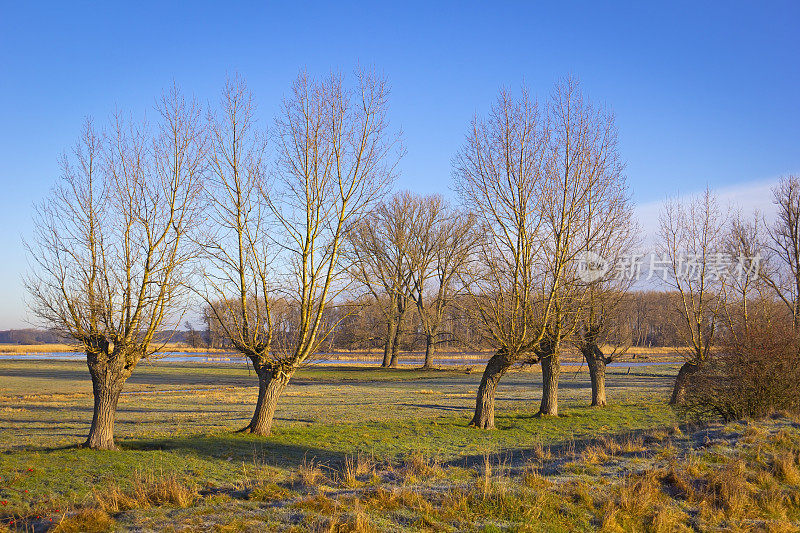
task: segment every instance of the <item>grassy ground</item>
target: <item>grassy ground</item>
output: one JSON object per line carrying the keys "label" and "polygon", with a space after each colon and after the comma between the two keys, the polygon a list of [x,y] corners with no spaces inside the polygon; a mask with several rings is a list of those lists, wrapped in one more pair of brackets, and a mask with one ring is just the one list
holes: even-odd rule
{"label": "grassy ground", "polygon": [[[479,431],[467,427],[480,374],[457,371],[382,370],[364,367],[313,367],[299,372],[281,399],[273,435],[267,439],[233,433],[248,422],[256,395],[255,379],[244,366],[154,363],[137,368],[119,405],[117,432],[121,452],[94,452],[73,447],[85,437],[91,417],[91,390],[85,364],[61,361],[1,361],[0,376],[0,523],[14,529],[75,531],[108,530],[351,530],[509,530],[638,529],[644,527],[714,525],[728,527],[742,519],[791,528],[800,498],[794,473],[800,454],[798,424],[785,418],[760,425],[706,429],[704,434],[677,431],[673,413],[663,404],[677,367],[659,366],[608,369],[609,409],[588,408],[589,386],[586,372],[563,372],[561,386],[562,416],[554,420],[534,417],[540,395],[539,372],[515,372],[504,377],[498,392],[497,431]],[[737,489],[745,496],[763,485],[780,497],[770,513],[749,504],[733,513],[708,499],[707,481],[695,481],[727,467],[752,470],[753,484]],[[635,483],[645,483],[656,508],[635,514],[623,496],[643,489]],[[660,481],[670,468],[696,491],[682,496]],[[739,436],[751,434],[753,447],[740,447]],[[713,439],[725,441],[709,456]]]}

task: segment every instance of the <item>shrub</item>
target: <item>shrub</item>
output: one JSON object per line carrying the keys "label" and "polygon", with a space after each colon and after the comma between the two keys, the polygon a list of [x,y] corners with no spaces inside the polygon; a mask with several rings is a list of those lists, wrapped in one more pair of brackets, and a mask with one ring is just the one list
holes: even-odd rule
{"label": "shrub", "polygon": [[777,320],[764,321],[761,323],[750,324],[746,331],[728,332],[723,345],[689,377],[685,403],[679,408],[684,416],[697,420],[710,419],[720,419],[727,421],[750,417],[757,418],[765,416],[776,410],[797,411],[800,406],[800,363],[800,341],[790,325]]}

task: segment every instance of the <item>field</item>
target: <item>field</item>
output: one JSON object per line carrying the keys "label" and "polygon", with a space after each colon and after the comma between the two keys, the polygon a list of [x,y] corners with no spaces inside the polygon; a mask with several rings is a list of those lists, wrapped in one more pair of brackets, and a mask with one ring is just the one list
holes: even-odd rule
{"label": "field", "polygon": [[233,433],[248,422],[256,395],[255,378],[243,365],[155,363],[142,365],[133,375],[119,404],[116,436],[123,451],[97,452],[74,447],[86,437],[92,410],[91,387],[85,365],[79,362],[4,360],[0,368],[0,528],[27,531],[173,530],[178,531],[392,531],[609,530],[754,529],[797,530],[800,513],[800,423],[786,414],[768,420],[698,428],[686,427],[665,404],[677,365],[608,368],[608,392],[611,405],[605,409],[588,408],[589,382],[585,369],[565,368],[561,378],[562,417],[536,418],[541,376],[535,369],[510,373],[502,380],[498,395],[497,431],[483,431],[467,428],[480,373],[457,368],[425,372],[411,369],[387,370],[363,366],[313,366],[299,372],[281,399],[272,437],[262,438]]}
{"label": "field", "polygon": [[[615,360],[621,361],[675,361],[680,360],[682,348],[678,347],[668,346],[664,347],[632,347]],[[78,346],[67,344],[35,344],[27,345],[0,343],[0,355],[24,355],[66,352],[78,352]],[[213,348],[215,349],[193,347],[185,343],[172,342],[162,345],[152,347],[164,354],[173,354],[177,353],[202,356],[209,354],[215,355],[234,354],[229,349]],[[325,359],[336,359],[348,361],[362,361],[366,363],[371,363],[380,359],[381,355],[378,350],[350,350],[344,351],[338,350],[324,355]],[[450,359],[456,359],[475,362],[484,361],[490,355],[488,351],[479,352],[469,351],[465,352],[450,352],[440,355]],[[401,360],[420,360],[424,358],[424,352],[405,352]],[[565,360],[573,362],[581,362],[582,358],[578,352],[566,351]],[[608,353],[614,348],[610,346],[604,346],[603,350]]]}

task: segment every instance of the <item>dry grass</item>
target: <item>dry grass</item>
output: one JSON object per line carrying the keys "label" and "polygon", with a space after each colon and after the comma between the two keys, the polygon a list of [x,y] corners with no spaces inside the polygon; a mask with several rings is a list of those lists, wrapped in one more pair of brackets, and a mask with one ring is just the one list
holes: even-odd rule
{"label": "dry grass", "polygon": [[197,490],[183,483],[173,475],[158,477],[152,474],[141,475],[137,474],[132,483],[132,488],[123,491],[116,483],[111,483],[102,488],[93,490],[93,498],[95,506],[106,513],[115,513],[132,509],[162,506],[186,507],[194,503],[198,496]]}
{"label": "dry grass", "polygon": [[106,511],[97,508],[87,507],[66,515],[53,529],[53,533],[97,533],[109,531],[114,529],[115,522]]}
{"label": "dry grass", "polygon": [[545,460],[550,460],[552,457],[552,453],[549,447],[545,447],[541,439],[537,439],[533,447],[534,458],[541,462]]}
{"label": "dry grass", "polygon": [[602,531],[677,531],[682,529],[681,517],[678,513],[670,512],[665,505],[666,500],[659,477],[653,471],[643,475],[626,477],[618,487],[607,497],[602,506]]}
{"label": "dry grass", "polygon": [[[58,462],[69,463],[69,475],[77,479],[76,458],[89,463],[83,478],[91,486],[100,470],[117,477],[117,484],[99,485],[92,496],[52,505],[42,496],[35,513],[78,505],[79,512],[67,512],[63,531],[92,531],[91,516],[98,517],[98,528],[153,530],[169,527],[175,530],[400,531],[549,530],[665,531],[700,530],[796,530],[800,514],[800,429],[785,417],[704,428],[687,434],[671,428],[672,420],[664,420],[661,431],[647,431],[650,412],[636,418],[612,405],[608,410],[571,411],[566,417],[544,421],[526,416],[504,415],[500,429],[478,435],[460,418],[445,432],[440,418],[400,425],[340,425],[324,433],[314,424],[300,430],[282,425],[269,440],[215,434],[165,439],[122,440],[123,451],[116,454],[89,454],[86,450],[34,452],[16,467],[31,494]],[[125,476],[149,465],[141,461],[155,455],[148,447],[160,448],[152,467],[169,474]],[[390,455],[380,448],[383,441],[402,442],[405,447]],[[371,445],[337,446],[339,437],[353,442],[356,435]],[[221,395],[186,396],[218,406]],[[294,456],[279,464],[281,447],[288,442]],[[124,457],[134,465],[124,474],[114,469]],[[159,415],[176,405],[171,398],[157,405]],[[446,390],[454,397],[463,398],[463,385]],[[603,436],[616,424],[627,429],[614,436]],[[576,432],[583,420],[592,421],[591,431]],[[341,386],[349,396],[356,390],[349,382]],[[418,395],[420,385],[411,383],[404,386]],[[204,461],[186,452],[190,443]],[[49,469],[39,458],[52,454]],[[375,455],[357,453],[359,449],[375,450]],[[112,525],[101,523],[105,515]]]}
{"label": "dry grass", "polygon": [[63,344],[31,344],[27,345],[15,344],[0,344],[0,354],[20,355],[40,353],[74,352],[78,351],[78,349],[75,345]]}
{"label": "dry grass", "polygon": [[790,451],[776,453],[773,461],[774,475],[782,482],[792,485],[800,485],[800,472],[797,467],[798,455]]}
{"label": "dry grass", "polygon": [[250,487],[247,496],[249,500],[254,501],[264,502],[266,503],[290,499],[296,495],[293,491],[285,487],[283,487],[273,482],[263,482]]}
{"label": "dry grass", "polygon": [[629,435],[621,440],[621,451],[627,454],[640,453],[645,451],[644,439],[641,435],[637,436]]}
{"label": "dry grass", "polygon": [[372,455],[368,455],[358,451],[356,466],[356,476],[370,476],[374,475],[376,463],[374,458]]}
{"label": "dry grass", "polygon": [[305,456],[302,462],[297,469],[297,480],[300,485],[307,488],[316,488],[323,480],[325,476],[321,468],[316,462],[314,458],[309,459]]}
{"label": "dry grass", "polygon": [[376,464],[373,456],[358,452],[356,456],[346,455],[340,472],[338,474],[340,484],[347,488],[353,488],[364,485],[367,481],[373,482],[380,481],[375,472]]}
{"label": "dry grass", "polygon": [[602,444],[597,444],[595,445],[589,446],[584,449],[581,455],[583,460],[586,464],[593,465],[601,464],[609,460],[610,456],[607,452],[606,446]]}
{"label": "dry grass", "polygon": [[[743,431],[735,447],[728,447],[726,454],[698,449],[679,454],[671,438],[651,439],[661,441],[657,448],[648,450],[648,455],[658,461],[670,456],[667,467],[653,466],[641,473],[629,475],[620,483],[608,485],[602,505],[602,529],[606,531],[621,531],[744,530],[797,531],[797,521],[800,516],[800,476],[798,456],[800,434],[795,428],[776,431],[768,425],[757,423]],[[579,491],[571,489],[574,498],[580,498]],[[735,430],[726,433],[737,435]]]}
{"label": "dry grass", "polygon": [[342,485],[349,488],[352,488],[358,485],[357,472],[357,460],[348,455],[345,458],[340,476]]}
{"label": "dry grass", "polygon": [[546,490],[553,486],[553,482],[547,477],[541,474],[539,467],[535,462],[528,462],[522,469],[520,480],[523,486],[531,489]]}
{"label": "dry grass", "polygon": [[401,467],[404,483],[411,484],[418,482],[420,478],[430,479],[440,477],[443,472],[439,461],[436,457],[431,457],[420,451],[416,451],[406,456]]}
{"label": "dry grass", "polygon": [[322,516],[314,518],[305,530],[314,533],[373,533],[378,531],[372,524],[367,514],[366,515],[357,502],[353,511],[349,513],[335,514],[331,516]]}
{"label": "dry grass", "polygon": [[[525,464],[512,463],[511,456],[486,452],[477,467],[442,466],[436,459],[416,451],[401,461],[375,461],[374,457],[361,454],[346,456],[335,478],[346,491],[318,487],[326,478],[315,460],[306,458],[293,475],[304,490],[298,493],[273,482],[261,482],[251,487],[245,498],[270,504],[261,509],[290,509],[291,523],[298,530],[336,532],[370,532],[390,529],[436,531],[473,530],[493,524],[525,530],[525,524],[541,524],[544,529],[665,532],[699,530],[745,531],[754,527],[774,531],[795,531],[800,513],[800,467],[797,454],[800,449],[800,434],[795,427],[780,431],[766,424],[760,441],[748,442],[740,427],[716,431],[717,440],[725,436],[732,440],[714,451],[702,443],[703,432],[682,437],[676,432],[666,431],[644,447],[644,438],[624,434],[616,438],[599,438],[575,456],[566,445],[558,455],[549,451],[553,464],[545,464],[534,456]],[[180,502],[163,495],[172,484],[162,479],[137,482],[129,492],[104,492],[104,507],[95,506],[109,515],[121,509],[154,505],[153,501]],[[580,476],[569,475],[569,465],[582,466]],[[228,498],[221,505],[235,509],[236,497]],[[374,486],[363,482],[371,477],[380,481]],[[562,465],[555,476],[548,473]],[[635,449],[637,456],[625,455]]]}
{"label": "dry grass", "polygon": [[507,458],[498,455],[494,456],[484,451],[483,460],[478,470],[477,487],[480,493],[481,498],[485,500],[486,498],[504,494],[507,487],[509,467]]}

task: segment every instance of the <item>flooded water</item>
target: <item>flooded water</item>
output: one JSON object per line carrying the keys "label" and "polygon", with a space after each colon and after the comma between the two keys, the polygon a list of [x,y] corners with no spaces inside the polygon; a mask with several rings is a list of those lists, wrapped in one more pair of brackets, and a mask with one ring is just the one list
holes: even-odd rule
{"label": "flooded water", "polygon": [[[243,357],[233,353],[203,353],[167,352],[159,356],[155,361],[174,363],[231,364],[245,365],[246,361]],[[0,360],[42,360],[85,361],[85,355],[77,352],[51,352],[47,353],[13,354],[0,354]],[[309,365],[379,365],[381,361],[377,356],[373,359],[352,359],[324,358],[334,354],[319,354],[318,358],[308,361]],[[487,358],[451,358],[444,357],[433,360],[436,366],[477,366],[485,364]],[[680,361],[627,361],[611,363],[607,366],[614,367],[636,367],[658,365],[672,365],[681,364]],[[423,358],[417,355],[409,355],[401,358],[399,362],[400,366],[420,366],[425,362]],[[567,367],[583,366],[583,363],[569,361],[561,364]]]}

